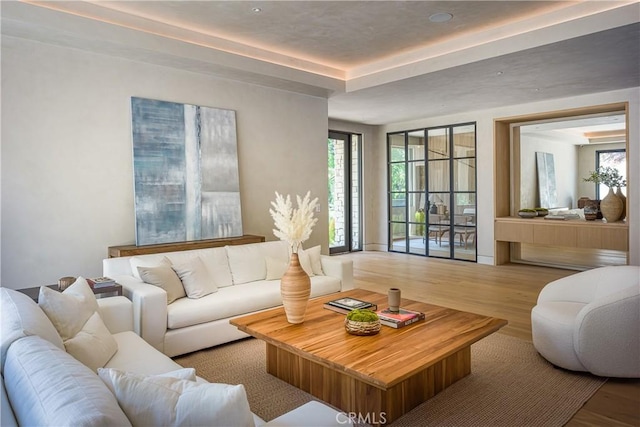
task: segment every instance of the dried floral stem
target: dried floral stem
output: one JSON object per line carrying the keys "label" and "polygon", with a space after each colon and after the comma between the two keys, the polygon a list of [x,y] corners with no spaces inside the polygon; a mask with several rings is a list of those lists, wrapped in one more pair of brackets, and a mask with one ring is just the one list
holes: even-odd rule
{"label": "dried floral stem", "polygon": [[314,217],[314,210],[318,203],[318,198],[310,200],[310,191],[302,198],[296,195],[298,208],[294,210],[289,194],[285,198],[276,191],[276,201],[270,203],[274,209],[270,209],[269,212],[273,218],[276,229],[273,230],[275,236],[287,242],[291,246],[293,254],[297,252],[301,244],[309,238],[313,227],[316,223],[318,219]]}

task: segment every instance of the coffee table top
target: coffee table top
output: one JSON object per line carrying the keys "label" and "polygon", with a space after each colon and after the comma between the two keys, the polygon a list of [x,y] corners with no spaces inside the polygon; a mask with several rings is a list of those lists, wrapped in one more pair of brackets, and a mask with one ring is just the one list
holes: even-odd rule
{"label": "coffee table top", "polygon": [[341,297],[349,296],[377,304],[379,309],[387,308],[387,296],[360,289],[355,289],[309,300],[304,323],[300,324],[288,324],[282,307],[232,319],[230,323],[242,331],[273,345],[330,368],[344,372],[374,386],[386,389],[491,334],[507,324],[505,320],[414,301],[403,298],[401,304],[403,308],[424,312],[427,319],[399,329],[383,326],[379,334],[371,336],[359,336],[348,334],[344,327],[345,315],[323,308],[325,302]]}

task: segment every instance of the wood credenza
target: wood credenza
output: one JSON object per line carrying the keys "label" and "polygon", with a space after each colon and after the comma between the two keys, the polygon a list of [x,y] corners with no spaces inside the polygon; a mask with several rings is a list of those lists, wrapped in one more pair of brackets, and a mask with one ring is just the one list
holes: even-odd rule
{"label": "wood credenza", "polygon": [[495,221],[494,233],[496,244],[496,264],[502,264],[510,262],[510,252],[509,243],[522,243],[573,248],[581,248],[613,250],[627,252],[629,251],[628,225],[623,222],[607,223],[600,220],[593,221],[573,220],[546,220],[542,218],[525,219],[517,217],[497,217]]}
{"label": "wood credenza", "polygon": [[157,244],[139,246],[133,245],[112,246],[108,248],[108,256],[109,258],[150,254],[198,249],[217,247],[221,247],[229,245],[239,245],[253,243],[265,242],[265,237],[256,235],[242,235],[244,236],[203,240],[181,242]]}

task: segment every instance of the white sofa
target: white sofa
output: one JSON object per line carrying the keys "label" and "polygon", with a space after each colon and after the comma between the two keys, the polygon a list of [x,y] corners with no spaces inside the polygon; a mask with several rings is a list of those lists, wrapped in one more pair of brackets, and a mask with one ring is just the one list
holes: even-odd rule
{"label": "white sofa", "polygon": [[555,365],[569,370],[589,372],[596,375],[608,377],[640,378],[640,266],[611,266],[592,269],[559,279],[546,285],[540,293],[537,302],[531,313],[533,343],[538,352],[546,359]]}
{"label": "white sofa", "polygon": [[[231,318],[282,305],[279,279],[286,268],[289,256],[288,245],[280,240],[261,243],[127,257],[111,258],[103,260],[103,274],[114,279],[123,286],[123,294],[132,301],[134,306],[134,330],[151,345],[171,357],[232,341],[248,336],[228,323]],[[207,274],[215,284],[215,292],[198,298],[182,297],[168,304],[167,292],[160,287],[145,283],[137,271],[139,266],[156,266],[168,261],[173,266],[180,266],[198,259],[206,266]],[[320,254],[320,247],[314,247],[300,253],[300,262],[311,275],[311,298],[354,288],[352,261]]]}
{"label": "white sofa", "polygon": [[[54,325],[40,307],[26,295],[14,290],[0,288],[2,323],[2,355],[1,426],[6,427],[22,425],[27,426],[124,426],[134,424],[120,395],[116,396],[94,371],[66,352],[67,342],[63,342]],[[210,384],[198,377],[190,369],[183,369],[169,358],[152,347],[131,330],[133,322],[132,303],[124,297],[98,299],[99,314],[117,344],[117,350],[104,367],[124,371],[133,376],[154,376],[171,372],[172,377],[177,372],[191,374],[193,382],[211,391],[218,386],[238,393],[244,399],[239,407],[246,408],[247,425],[266,426],[299,426],[304,421],[304,425],[325,426],[342,426],[348,421],[348,417],[317,401],[310,402],[267,423],[250,412],[243,387]],[[204,421],[197,414],[189,413],[189,418],[198,420],[196,424]],[[172,425],[171,420],[159,419],[157,424]],[[216,398],[210,395],[204,405],[211,405]],[[167,405],[156,401],[154,407]],[[161,399],[154,394],[152,400]],[[176,379],[176,384],[185,381]],[[136,399],[143,398],[137,394]]]}

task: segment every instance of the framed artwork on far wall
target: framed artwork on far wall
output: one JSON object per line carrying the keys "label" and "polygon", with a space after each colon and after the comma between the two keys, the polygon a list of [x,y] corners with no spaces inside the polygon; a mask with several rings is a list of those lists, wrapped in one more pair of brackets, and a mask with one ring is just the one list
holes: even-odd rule
{"label": "framed artwork on far wall", "polygon": [[136,245],[143,245],[241,236],[243,232],[240,200],[235,111],[133,97],[131,101],[135,209],[136,225]]}

